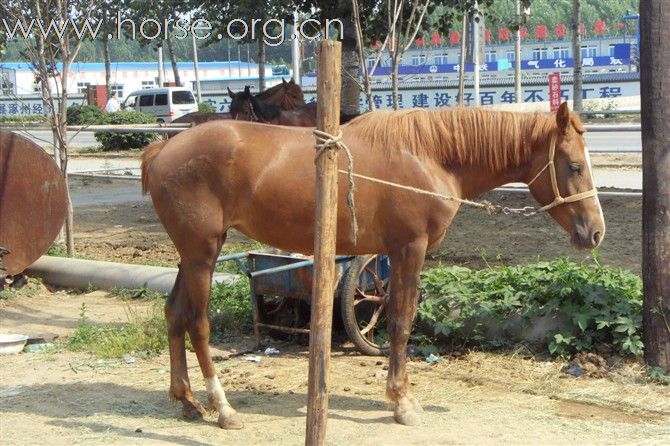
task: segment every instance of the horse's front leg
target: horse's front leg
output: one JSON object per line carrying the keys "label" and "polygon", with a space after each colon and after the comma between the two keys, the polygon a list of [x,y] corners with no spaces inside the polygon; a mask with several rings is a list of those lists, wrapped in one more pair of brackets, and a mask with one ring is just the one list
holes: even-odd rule
{"label": "horse's front leg", "polygon": [[420,405],[409,391],[409,382],[406,367],[407,358],[406,353],[408,340],[410,335],[419,297],[419,277],[424,261],[427,244],[426,239],[419,239],[391,253],[390,258],[392,266],[390,290],[391,294],[387,310],[387,325],[390,338],[390,347],[389,370],[386,393],[392,403],[394,414],[394,418],[398,423],[406,425],[420,425],[421,419],[419,414],[423,411]]}

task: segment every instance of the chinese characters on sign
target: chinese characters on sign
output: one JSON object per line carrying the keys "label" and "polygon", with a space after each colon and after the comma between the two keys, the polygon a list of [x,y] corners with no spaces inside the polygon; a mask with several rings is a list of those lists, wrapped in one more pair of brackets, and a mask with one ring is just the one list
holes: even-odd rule
{"label": "chinese characters on sign", "polygon": [[562,101],[561,90],[561,81],[559,73],[548,74],[549,88],[549,94],[550,110],[553,112],[557,111],[560,106]]}

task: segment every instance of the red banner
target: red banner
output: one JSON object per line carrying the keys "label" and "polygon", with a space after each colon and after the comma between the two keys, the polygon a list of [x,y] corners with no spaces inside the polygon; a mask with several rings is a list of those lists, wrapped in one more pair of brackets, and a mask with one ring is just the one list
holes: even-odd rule
{"label": "red banner", "polygon": [[457,31],[450,31],[449,36],[449,41],[451,46],[459,44],[460,40],[460,33]]}
{"label": "red banner", "polygon": [[508,42],[510,39],[510,30],[507,28],[500,28],[498,31],[498,40],[501,42]]}
{"label": "red banner", "polygon": [[431,41],[432,45],[437,46],[438,46],[442,43],[442,39],[441,35],[437,32],[433,32],[431,36]]}
{"label": "red banner", "polygon": [[520,30],[519,29],[521,39],[524,40],[528,37],[528,31],[527,27],[521,27]]}
{"label": "red banner", "polygon": [[491,40],[491,30],[487,28],[485,30],[485,42],[486,44],[490,44]]}
{"label": "red banner", "polygon": [[561,23],[554,25],[554,34],[558,39],[562,39],[566,36],[566,32],[567,28],[565,24]]}
{"label": "red banner", "polygon": [[560,73],[554,73],[548,75],[549,89],[550,110],[553,112],[557,111],[561,104],[561,84]]}
{"label": "red banner", "polygon": [[546,39],[548,36],[548,29],[546,25],[542,24],[535,26],[535,35],[537,39]]}
{"label": "red banner", "polygon": [[603,20],[595,20],[594,25],[594,34],[597,35],[602,35],[605,33],[606,29],[606,22]]}
{"label": "red banner", "polygon": [[418,47],[424,47],[426,42],[424,37],[420,37],[415,40],[415,45]]}

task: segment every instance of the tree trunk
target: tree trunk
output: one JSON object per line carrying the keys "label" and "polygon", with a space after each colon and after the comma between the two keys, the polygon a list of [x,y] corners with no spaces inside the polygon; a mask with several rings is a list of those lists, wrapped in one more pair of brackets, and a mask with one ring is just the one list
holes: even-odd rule
{"label": "tree trunk", "polygon": [[68,182],[68,157],[67,134],[67,105],[68,95],[67,86],[69,70],[69,63],[64,61],[62,65],[61,80],[61,88],[58,111],[54,110],[56,126],[54,129],[57,133],[58,145],[57,149],[60,157],[60,167],[65,182],[67,201],[67,210],[65,222],[65,234],[67,254],[69,258],[75,256],[73,233],[73,210]]}
{"label": "tree trunk", "polygon": [[661,367],[670,373],[670,121],[668,117],[670,105],[670,62],[666,57],[670,52],[670,9],[664,0],[642,0],[640,4],[641,52],[641,107],[643,154],[643,241],[642,252],[644,291],[643,318],[645,358],[649,365]]}
{"label": "tree trunk", "polygon": [[171,61],[172,71],[173,69],[174,80],[177,87],[182,85],[180,80],[175,52],[174,51],[172,38],[166,39],[167,43],[169,56]]}
{"label": "tree trunk", "polygon": [[581,21],[581,0],[573,0],[573,17],[572,26],[573,40],[572,44],[573,48],[573,59],[574,63],[573,74],[573,109],[578,112],[582,112],[582,68],[581,45],[581,38],[580,27],[579,25]]}
{"label": "tree trunk", "polygon": [[352,4],[350,0],[339,0],[340,12],[340,17],[344,26],[342,40],[341,102],[340,105],[341,114],[346,115],[354,115],[360,113],[360,95],[359,72],[360,68],[358,54],[356,36],[356,29],[353,20],[353,15]]}
{"label": "tree trunk", "polygon": [[105,77],[106,93],[108,99],[112,94],[111,86],[111,61],[109,44],[109,40],[105,34],[102,41],[104,57],[105,73]]}
{"label": "tree trunk", "polygon": [[264,41],[262,36],[258,36],[258,82],[259,92],[265,91],[266,87],[265,71],[266,57],[266,50]]}

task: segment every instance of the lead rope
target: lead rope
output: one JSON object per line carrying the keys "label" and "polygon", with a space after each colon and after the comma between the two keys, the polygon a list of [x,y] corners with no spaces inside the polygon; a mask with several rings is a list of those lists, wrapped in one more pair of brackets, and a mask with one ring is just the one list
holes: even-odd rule
{"label": "lead rope", "polygon": [[348,185],[347,204],[351,213],[350,228],[350,237],[353,244],[356,245],[358,229],[355,207],[354,194],[355,189],[353,167],[353,157],[348,147],[343,143],[341,131],[336,137],[314,128],[313,133],[317,141],[316,148],[315,163],[326,150],[333,149],[337,150],[342,149],[346,154],[348,161],[348,167],[346,171],[338,170],[348,175]]}

